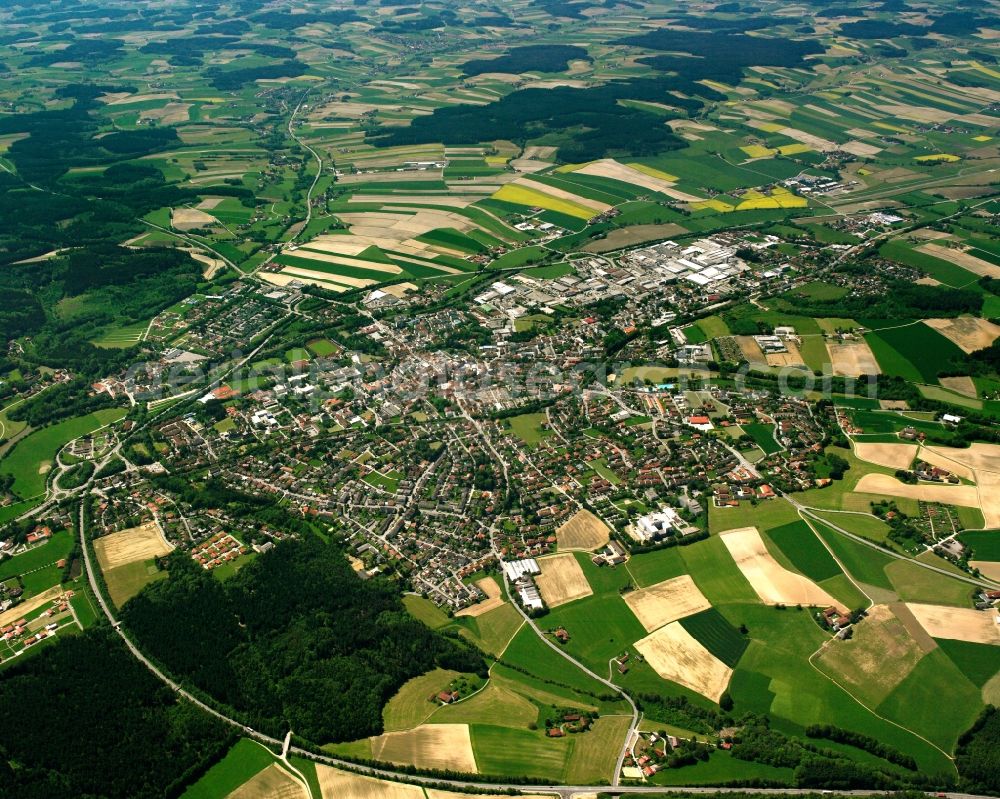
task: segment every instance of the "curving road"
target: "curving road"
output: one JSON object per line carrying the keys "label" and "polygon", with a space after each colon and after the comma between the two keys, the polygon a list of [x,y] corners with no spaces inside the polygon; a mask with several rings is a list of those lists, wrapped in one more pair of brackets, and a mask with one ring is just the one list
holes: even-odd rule
{"label": "curving road", "polygon": [[[167,676],[139,650],[122,629],[100,590],[87,544],[83,504],[79,511],[80,542],[88,579],[102,611],[127,648],[156,678],[169,687],[178,695],[217,719],[240,730],[242,734],[287,755],[293,754],[327,765],[365,775],[421,785],[445,785],[456,790],[522,791],[532,793],[548,793],[569,799],[576,794],[591,794],[605,792],[615,795],[663,793],[698,795],[721,793],[743,793],[759,795],[801,796],[817,792],[810,789],[770,789],[695,787],[691,788],[643,785],[620,786],[616,785],[595,786],[591,785],[518,785],[498,783],[487,783],[411,775],[384,769],[363,766],[289,745],[290,733],[282,740],[253,730],[225,715],[191,694]],[[947,799],[990,799],[989,797],[960,793],[940,793],[935,796]],[[837,791],[837,795],[858,796],[885,796],[885,792],[871,791]],[[596,679],[620,692],[616,686],[576,664]],[[574,663],[573,659],[548,642],[558,652]]]}

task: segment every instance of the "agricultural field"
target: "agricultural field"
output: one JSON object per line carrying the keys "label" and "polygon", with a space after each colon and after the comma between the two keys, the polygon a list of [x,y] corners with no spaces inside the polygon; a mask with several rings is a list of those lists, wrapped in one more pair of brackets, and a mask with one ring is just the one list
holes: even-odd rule
{"label": "agricultural field", "polygon": [[[415,771],[479,775],[499,796],[527,784],[589,785],[592,799],[627,781],[650,786],[780,785],[800,789],[999,795],[996,721],[983,711],[1000,704],[1000,601],[1000,443],[1000,90],[998,2],[828,3],[535,0],[467,4],[444,2],[24,3],[0,7],[0,591],[3,667],[17,679],[0,680],[0,769],[12,795],[32,796],[55,779],[62,795],[328,799],[472,799],[410,779]],[[382,763],[384,780],[275,754],[164,691],[164,683],[186,686],[236,724],[349,760]],[[104,595],[131,647],[104,622]],[[81,541],[100,571],[83,569]],[[8,665],[22,643],[33,657]],[[733,750],[715,745],[737,728]]]}

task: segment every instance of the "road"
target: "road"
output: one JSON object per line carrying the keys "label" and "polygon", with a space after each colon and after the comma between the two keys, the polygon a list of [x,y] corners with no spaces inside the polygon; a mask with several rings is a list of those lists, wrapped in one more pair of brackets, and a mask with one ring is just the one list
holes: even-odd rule
{"label": "road", "polygon": [[842,535],[858,543],[873,549],[889,557],[910,562],[912,564],[943,575],[950,578],[967,583],[980,588],[996,589],[999,584],[985,578],[977,578],[956,573],[915,559],[903,554],[884,548],[865,538],[852,533],[839,526],[828,518],[817,515],[816,511],[825,511],[830,514],[838,513],[827,509],[813,508],[801,504],[790,495],[784,493],[780,495],[802,514],[813,520],[821,523]]}
{"label": "road", "polygon": [[296,135],[293,128],[296,116],[305,103],[306,97],[304,97],[290,116],[288,124],[288,133],[295,142],[309,152],[317,162],[317,170],[306,196],[306,217],[299,230],[287,243],[293,243],[303,231],[307,229],[312,217],[312,197],[323,170],[323,161],[319,154]]}
{"label": "road", "polygon": [[[100,590],[87,544],[84,512],[82,503],[79,512],[80,543],[88,579],[102,612],[133,656],[160,681],[181,697],[218,720],[239,730],[245,736],[264,744],[276,752],[281,752],[284,758],[295,755],[320,763],[368,776],[379,777],[421,785],[445,785],[454,790],[522,791],[528,793],[545,793],[570,798],[577,794],[609,793],[613,795],[626,795],[670,792],[679,794],[698,795],[721,793],[798,796],[816,792],[808,789],[715,788],[711,787],[681,788],[643,785],[629,786],[607,785],[518,785],[499,783],[487,783],[411,775],[384,769],[362,766],[325,755],[321,755],[290,745],[291,733],[280,739],[255,731],[218,711],[190,693],[171,679],[149,660],[131,640],[118,622]],[[937,794],[948,799],[990,799],[979,795],[959,793]],[[838,791],[838,795],[857,796],[887,795],[876,791]],[[576,664],[594,678],[618,691],[613,684]],[[548,641],[555,650],[571,661],[576,662]]]}

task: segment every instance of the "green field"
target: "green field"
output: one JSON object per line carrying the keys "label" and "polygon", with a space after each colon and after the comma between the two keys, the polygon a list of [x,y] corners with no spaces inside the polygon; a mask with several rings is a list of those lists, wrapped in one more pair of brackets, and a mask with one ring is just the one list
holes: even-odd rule
{"label": "green field", "polygon": [[952,362],[964,360],[964,353],[953,343],[927,325],[915,324],[866,334],[865,338],[871,347],[883,372],[915,382],[935,382],[939,373],[947,368]]}
{"label": "green field", "polygon": [[250,779],[276,761],[276,757],[268,750],[259,744],[245,738],[239,740],[225,756],[222,760],[213,766],[193,785],[182,794],[182,799],[215,799],[228,795]]}
{"label": "green field", "polygon": [[971,548],[972,552],[970,559],[988,561],[1000,561],[1000,533],[993,531],[980,531],[974,530],[961,533],[959,539],[962,543]]}
{"label": "green field", "polygon": [[774,425],[758,423],[751,423],[740,426],[751,437],[766,454],[771,454],[780,451],[781,447],[774,438]]}
{"label": "green field", "polygon": [[710,652],[716,657],[731,668],[735,668],[745,650],[749,644],[749,640],[727,621],[718,610],[712,608],[679,620],[680,624]]}
{"label": "green field", "polygon": [[167,572],[158,569],[154,561],[150,560],[124,564],[108,570],[104,572],[104,577],[108,587],[109,594],[116,607],[120,608],[130,599],[135,596],[147,585],[153,582],[167,577]]}
{"label": "green field", "polygon": [[66,558],[73,549],[74,541],[72,534],[68,531],[60,531],[53,534],[50,540],[45,543],[15,557],[0,561],[0,582],[16,576],[37,571],[54,564],[61,559]]}
{"label": "green field", "polygon": [[799,572],[817,582],[836,576],[842,573],[836,562],[810,528],[803,520],[767,530],[765,534],[780,549]]}
{"label": "green field", "polygon": [[470,726],[472,745],[478,767],[481,773],[522,777],[535,776],[553,778],[561,781],[565,779],[571,750],[575,742],[573,738],[547,739],[543,731],[533,731],[475,724]]}
{"label": "green field", "polygon": [[511,431],[526,444],[530,446],[536,445],[553,433],[547,430],[543,430],[541,426],[546,422],[546,413],[532,413],[511,417],[508,421]]}
{"label": "green field", "polygon": [[638,587],[647,587],[687,573],[687,566],[682,556],[681,547],[673,547],[648,553],[635,555],[628,560],[626,568]]}
{"label": "green field", "polygon": [[[1000,671],[1000,647],[987,644],[983,644],[947,639],[938,639],[937,643],[941,651],[945,653],[961,672],[977,687],[981,688],[993,679]],[[995,701],[995,697],[991,697],[990,702]]]}
{"label": "green field", "polygon": [[499,655],[503,652],[514,635],[524,622],[517,610],[509,602],[477,617],[466,616],[457,618],[456,623],[461,635],[471,641],[477,646],[490,654]]}
{"label": "green field", "polygon": [[23,498],[33,497],[44,492],[47,474],[58,450],[70,441],[124,417],[127,412],[122,409],[104,409],[84,416],[66,420],[33,432],[15,445],[0,462],[0,472],[14,475],[13,491]]}
{"label": "green field", "polygon": [[891,591],[893,587],[885,570],[895,559],[872,548],[854,541],[840,534],[819,522],[812,523],[822,539],[830,546],[837,558],[858,582]]}
{"label": "green field", "polygon": [[[807,611],[783,610],[752,605],[724,607],[723,612],[732,624],[744,624],[748,627],[752,641],[736,669],[730,688],[737,709],[771,714],[773,727],[792,735],[801,735],[803,726],[814,723],[831,724],[873,736],[895,747],[913,754],[924,773],[946,773],[952,770],[950,761],[940,752],[910,733],[879,718],[854,700],[842,689],[810,665],[809,659],[826,638]],[[902,720],[890,716],[895,721],[908,724],[911,718],[904,716]],[[906,691],[888,697],[904,696]]]}
{"label": "green field", "polygon": [[439,703],[428,701],[429,697],[447,689],[453,680],[461,676],[459,672],[439,668],[410,680],[404,684],[383,709],[384,728],[387,732],[410,729],[422,723],[438,709]]}

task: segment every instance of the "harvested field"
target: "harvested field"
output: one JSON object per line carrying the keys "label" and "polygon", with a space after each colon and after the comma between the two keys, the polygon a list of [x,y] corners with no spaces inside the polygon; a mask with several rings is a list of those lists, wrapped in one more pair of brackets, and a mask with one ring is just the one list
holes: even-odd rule
{"label": "harvested field", "polygon": [[932,447],[926,447],[951,460],[965,465],[972,469],[1000,473],[1000,445],[980,442],[972,443],[968,448]]}
{"label": "harvested field", "polygon": [[466,616],[477,617],[497,608],[503,605],[504,601],[501,590],[496,581],[493,577],[487,577],[477,581],[476,586],[486,594],[486,599],[476,604],[463,609],[455,613],[456,616]]}
{"label": "harvested field", "polygon": [[6,626],[48,603],[62,595],[63,591],[62,586],[54,586],[44,592],[28,599],[8,610],[0,614],[0,627]]}
{"label": "harvested field", "polygon": [[317,282],[323,284],[330,282],[343,286],[352,287],[363,287],[379,283],[377,279],[354,278],[338,274],[332,274],[318,270],[305,269],[300,267],[286,266],[282,270],[281,274],[288,275],[299,280],[304,283]]}
{"label": "harvested field", "polygon": [[189,121],[191,104],[187,103],[183,103],[171,102],[158,109],[149,109],[143,110],[140,114],[140,120],[157,120],[160,124],[169,125]]}
{"label": "harvested field", "polygon": [[939,332],[954,343],[967,354],[989,347],[996,338],[1000,337],[1000,326],[984,319],[968,316],[962,316],[957,318],[947,319],[930,319],[924,320],[925,324]]}
{"label": "harvested field", "polygon": [[709,609],[711,605],[689,575],[682,575],[645,588],[628,592],[623,595],[623,599],[647,632],[651,632],[669,623],[701,611]]}
{"label": "harvested field", "polygon": [[[295,275],[283,273],[261,272],[259,275],[260,279],[275,286],[285,286],[295,281],[302,283],[311,282]],[[313,281],[327,290],[335,292],[342,292],[348,290],[349,287],[334,282],[320,281],[314,279]]]}
{"label": "harvested field", "polygon": [[928,254],[963,268],[979,276],[1000,277],[1000,267],[987,261],[981,259],[961,250],[951,248],[934,243],[928,243],[915,248],[920,252]]}
{"label": "harvested field", "polygon": [[94,541],[94,548],[103,571],[129,563],[147,560],[168,554],[172,549],[163,538],[158,525],[154,522],[149,522],[143,525],[103,536]]}
{"label": "harvested field", "polygon": [[862,493],[879,494],[891,497],[900,497],[976,508],[980,507],[979,495],[976,486],[925,484],[912,485],[903,483],[892,476],[880,474],[869,474],[863,476],[855,488],[855,492]]}
{"label": "harvested field", "polygon": [[867,341],[860,337],[855,339],[843,340],[827,339],[826,344],[833,368],[833,373],[840,376],[857,377],[864,375],[876,375],[881,374],[881,370]]}
{"label": "harvested field", "polygon": [[750,336],[734,336],[735,339],[744,357],[751,363],[766,363],[766,358],[756,341]]}
{"label": "harvested field", "polygon": [[[909,674],[926,653],[909,633],[905,626],[887,605],[875,605],[869,611],[866,619],[856,626],[853,637],[845,641],[832,640],[822,651],[818,659],[818,666],[851,692],[874,706],[882,702]],[[893,668],[885,668],[889,662]]]}
{"label": "harvested field", "polygon": [[989,579],[996,581],[1000,581],[1000,562],[992,561],[969,561],[970,567],[978,569],[982,575]]}
{"label": "harvested field", "polygon": [[723,542],[741,571],[762,601],[767,604],[775,604],[818,606],[840,606],[836,600],[816,584],[802,575],[789,571],[779,564],[768,551],[760,534],[754,526],[731,531],[721,535]]}
{"label": "harvested field", "polygon": [[536,583],[543,599],[550,609],[593,594],[593,591],[573,553],[565,553],[539,559],[538,563],[542,572],[536,579]]}
{"label": "harvested field", "polygon": [[199,251],[188,249],[189,253],[193,259],[204,265],[203,278],[210,281],[219,271],[225,270],[226,266],[225,262],[218,258],[213,257]]}
{"label": "harvested field", "polygon": [[288,253],[294,253],[295,257],[338,265],[360,268],[393,275],[398,274],[402,271],[399,267],[392,264],[341,255],[323,253],[302,249],[290,249]]}
{"label": "harvested field", "polygon": [[291,776],[286,770],[276,763],[269,766],[234,791],[229,794],[227,799],[307,799],[307,793],[303,784]]}
{"label": "harvested field", "polygon": [[781,134],[821,152],[833,152],[841,147],[833,142],[795,128],[786,127],[777,132]]}
{"label": "harvested field", "polygon": [[401,765],[413,765],[419,768],[475,773],[477,769],[468,724],[424,724],[408,731],[387,733],[371,739],[374,759]]}
{"label": "harvested field", "polygon": [[643,243],[672,238],[688,232],[686,228],[673,223],[664,224],[637,225],[610,230],[604,238],[590,242],[582,248],[585,252],[604,253]]}
{"label": "harvested field", "polygon": [[883,150],[881,148],[858,141],[852,141],[845,144],[841,145],[840,149],[861,157],[868,157],[876,155]]}
{"label": "harvested field", "polygon": [[557,543],[560,550],[581,550],[592,551],[604,546],[608,543],[610,530],[606,524],[588,510],[581,510],[556,530]]}
{"label": "harvested field", "polygon": [[969,608],[960,608],[911,603],[907,603],[907,607],[931,636],[936,638],[965,641],[976,643],[1000,645],[1000,626],[997,622],[997,614],[995,610],[982,611]]}
{"label": "harvested field", "polygon": [[160,100],[174,100],[178,99],[178,95],[172,92],[167,93],[151,93],[143,94],[111,93],[103,95],[101,99],[109,105],[116,106]]}
{"label": "harvested field", "polygon": [[418,206],[422,205],[451,207],[456,208],[464,208],[482,198],[480,194],[472,194],[464,196],[434,194],[414,195],[392,194],[378,194],[372,195],[356,194],[351,197],[349,203],[384,204],[388,202],[401,205],[413,205]]}
{"label": "harvested field", "polygon": [[855,443],[854,447],[856,456],[862,460],[896,470],[909,469],[917,452],[917,444],[891,443]]}
{"label": "harvested field", "polygon": [[675,620],[634,644],[635,647],[658,675],[664,679],[675,682],[717,702],[728,686],[733,671],[713,655]]}
{"label": "harvested field", "polygon": [[930,636],[904,602],[895,601],[889,605],[892,612],[899,621],[906,629],[910,635],[925,653],[933,651],[938,646],[934,638]]}
{"label": "harvested field", "polygon": [[946,447],[922,446],[918,456],[931,465],[946,469],[965,479],[975,482],[975,472],[972,468],[961,462],[956,458],[954,453],[964,451]]}
{"label": "harvested field", "polygon": [[[427,799],[510,799],[509,795],[503,796],[491,795],[455,793],[450,791],[443,791],[436,789],[426,788]],[[552,795],[528,794],[517,794],[522,799],[552,799]],[[583,795],[578,794],[574,799],[583,799]]]}
{"label": "harvested field", "polygon": [[978,393],[974,382],[971,377],[965,376],[956,376],[954,377],[945,377],[939,378],[939,383],[945,388],[971,398],[976,398]]}
{"label": "harvested field", "polygon": [[322,799],[424,799],[423,789],[418,786],[401,783],[384,781],[347,772],[317,763],[316,771],[322,794]]}
{"label": "harvested field", "polygon": [[213,226],[218,224],[218,220],[214,217],[200,210],[192,208],[179,208],[172,210],[171,217],[171,224],[173,228],[183,231]]}
{"label": "harvested field", "polygon": [[598,176],[608,178],[632,185],[648,189],[655,192],[661,192],[674,186],[675,182],[662,179],[617,162],[611,159],[603,159],[588,164],[575,171],[581,174]]}

